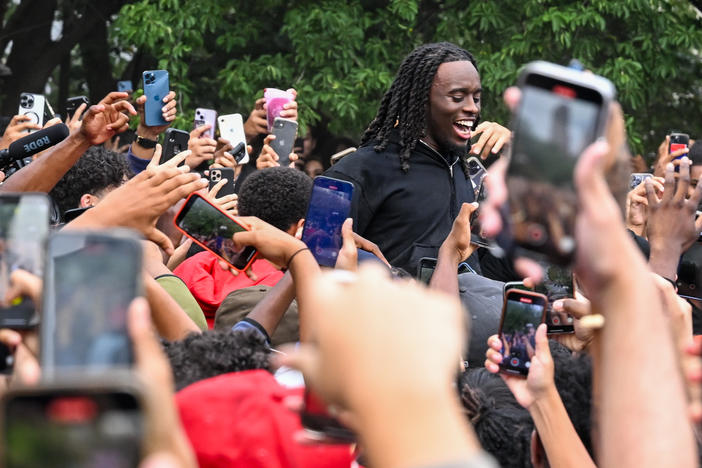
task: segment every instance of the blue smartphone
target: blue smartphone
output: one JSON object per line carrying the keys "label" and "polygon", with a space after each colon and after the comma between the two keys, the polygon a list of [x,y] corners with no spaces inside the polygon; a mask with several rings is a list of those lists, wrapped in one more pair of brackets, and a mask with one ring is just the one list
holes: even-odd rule
{"label": "blue smartphone", "polygon": [[131,92],[133,91],[133,87],[132,82],[131,80],[122,80],[117,82],[117,91],[122,92]]}
{"label": "blue smartphone", "polygon": [[341,229],[350,212],[353,189],[352,183],[318,175],[314,180],[312,192],[305,221],[302,237],[303,241],[309,248],[320,266],[334,267],[342,244]]}
{"label": "blue smartphone", "polygon": [[169,123],[163,118],[162,109],[164,104],[163,100],[169,92],[169,79],[167,70],[148,70],[143,72],[143,84],[144,94],[147,98],[144,106],[145,122],[147,126],[155,126],[166,125]]}

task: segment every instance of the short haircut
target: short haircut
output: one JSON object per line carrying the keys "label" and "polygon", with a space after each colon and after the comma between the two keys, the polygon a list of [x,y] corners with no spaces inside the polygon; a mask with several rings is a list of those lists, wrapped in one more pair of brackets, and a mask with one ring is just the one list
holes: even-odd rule
{"label": "short haircut", "polygon": [[176,391],[196,382],[227,373],[257,369],[262,369],[270,371],[269,357],[270,351],[263,336],[259,331],[252,329],[243,330],[211,331],[190,334],[183,340],[163,343],[165,352],[170,362],[173,373]]}
{"label": "short haircut", "polygon": [[702,146],[699,142],[695,142],[690,148],[687,156],[690,160],[692,165],[702,165]]}
{"label": "short haircut", "polygon": [[88,194],[99,196],[105,189],[118,187],[124,183],[132,174],[125,156],[106,149],[102,146],[91,146],[80,158],[75,164],[61,179],[51,191],[50,195],[58,207],[61,217],[67,210],[79,208],[81,196]]}
{"label": "short haircut", "polygon": [[271,167],[253,173],[246,178],[238,194],[238,211],[240,216],[255,216],[281,230],[286,231],[301,219],[305,218],[313,183],[307,175],[299,170],[286,167]]}

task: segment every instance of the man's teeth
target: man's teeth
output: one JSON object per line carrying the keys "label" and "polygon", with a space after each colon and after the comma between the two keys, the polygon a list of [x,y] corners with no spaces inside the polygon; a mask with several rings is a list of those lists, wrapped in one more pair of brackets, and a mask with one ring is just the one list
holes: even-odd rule
{"label": "man's teeth", "polygon": [[462,130],[467,131],[468,131],[473,128],[474,121],[468,120],[462,120],[460,121],[456,121],[455,124],[460,127],[462,127]]}

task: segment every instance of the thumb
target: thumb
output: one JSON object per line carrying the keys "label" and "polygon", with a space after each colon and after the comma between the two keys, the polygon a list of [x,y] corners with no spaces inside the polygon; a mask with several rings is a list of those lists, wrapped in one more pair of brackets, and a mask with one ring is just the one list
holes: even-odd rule
{"label": "thumb", "polygon": [[548,342],[547,331],[547,324],[543,323],[539,325],[536,331],[535,338],[535,351],[536,355],[541,356],[545,356],[550,358],[550,350]]}
{"label": "thumb", "polygon": [[147,238],[155,243],[165,251],[168,256],[173,255],[174,251],[172,242],[169,237],[155,227],[148,232]]}
{"label": "thumb", "polygon": [[583,211],[591,211],[595,212],[599,210],[603,199],[611,198],[611,194],[607,185],[604,174],[604,159],[609,150],[609,146],[606,141],[600,140],[587,147],[581,156],[575,169],[575,183],[580,201],[583,206]]}

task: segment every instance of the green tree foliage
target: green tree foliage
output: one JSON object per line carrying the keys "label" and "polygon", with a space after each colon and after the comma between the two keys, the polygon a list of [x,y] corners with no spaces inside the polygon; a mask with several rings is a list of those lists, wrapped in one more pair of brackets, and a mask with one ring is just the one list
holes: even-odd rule
{"label": "green tree foliage", "polygon": [[483,118],[507,123],[509,116],[501,101],[502,92],[515,81],[521,66],[532,60],[542,59],[564,64],[575,57],[594,72],[606,76],[616,84],[627,118],[630,141],[636,151],[652,150],[670,129],[684,130],[695,136],[702,135],[702,120],[696,115],[702,100],[700,83],[702,40],[699,11],[687,0],[529,0],[511,1],[405,0],[241,1],[205,0],[142,0],[124,6],[112,28],[116,44],[140,48],[158,59],[159,66],[169,70],[185,111],[184,119],[190,119],[194,107],[215,107],[221,112],[247,112],[264,87],[297,88],[303,122],[312,123],[325,116],[334,132],[358,136],[376,112],[380,98],[389,85],[403,57],[419,43],[442,40],[452,41],[470,50],[478,60],[484,89]]}

